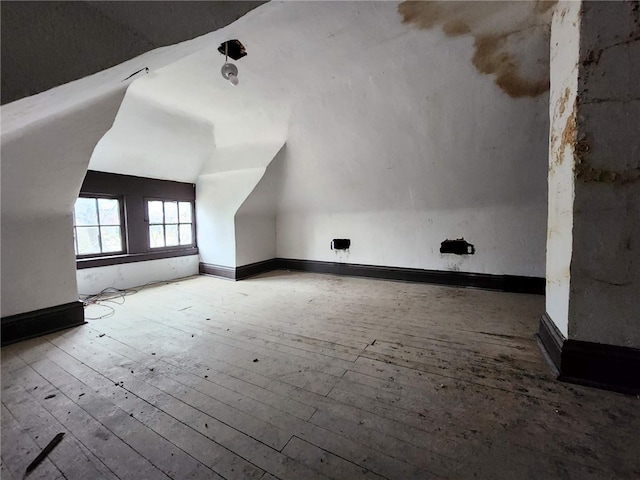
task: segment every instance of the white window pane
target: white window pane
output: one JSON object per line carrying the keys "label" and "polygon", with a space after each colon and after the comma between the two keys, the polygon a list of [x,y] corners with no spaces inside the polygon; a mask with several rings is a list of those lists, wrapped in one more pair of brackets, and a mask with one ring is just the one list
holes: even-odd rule
{"label": "white window pane", "polygon": [[178,223],[178,211],[177,202],[170,202],[166,201],[168,202],[164,202],[165,223]]}
{"label": "white window pane", "polygon": [[180,245],[190,245],[193,243],[192,240],[192,225],[190,224],[181,224],[179,228],[180,240]]}
{"label": "white window pane", "polygon": [[192,223],[192,211],[190,202],[179,202],[179,223]]}
{"label": "white window pane", "polygon": [[116,226],[109,226],[107,227],[101,227],[100,229],[102,244],[102,249],[103,253],[116,252],[122,251],[122,243],[120,227]]}
{"label": "white window pane", "polygon": [[120,225],[120,212],[119,201],[116,199],[112,199],[98,198],[98,208],[100,224],[103,225]]}
{"label": "white window pane", "polygon": [[99,227],[77,227],[76,232],[77,233],[78,245],[77,251],[79,255],[83,255],[100,253],[99,233]]}
{"label": "white window pane", "polygon": [[164,227],[161,225],[150,225],[149,228],[150,248],[157,248],[165,246],[164,235]]}
{"label": "white window pane", "polygon": [[165,225],[166,241],[166,246],[174,246],[179,245],[178,232],[178,225]]}
{"label": "white window pane", "polygon": [[75,225],[98,225],[98,218],[96,204],[96,199],[92,198],[85,198],[80,197],[76,201],[74,209],[74,217]]}
{"label": "white window pane", "polygon": [[163,201],[148,201],[148,209],[149,223],[156,224],[160,224],[164,223],[163,214]]}

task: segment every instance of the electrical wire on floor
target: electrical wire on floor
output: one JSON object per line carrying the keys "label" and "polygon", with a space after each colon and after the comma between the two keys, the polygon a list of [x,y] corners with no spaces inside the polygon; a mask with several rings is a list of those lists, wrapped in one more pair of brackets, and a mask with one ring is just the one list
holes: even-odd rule
{"label": "electrical wire on floor", "polygon": [[85,316],[85,320],[98,320],[112,317],[116,311],[114,307],[107,304],[124,305],[127,296],[133,295],[151,286],[173,284],[187,279],[194,278],[194,276],[189,276],[167,281],[153,281],[137,287],[123,289],[119,289],[115,287],[108,287],[96,294],[79,294],[79,300],[82,302],[85,309],[90,306],[99,306],[109,309],[106,314],[95,317],[89,317]]}

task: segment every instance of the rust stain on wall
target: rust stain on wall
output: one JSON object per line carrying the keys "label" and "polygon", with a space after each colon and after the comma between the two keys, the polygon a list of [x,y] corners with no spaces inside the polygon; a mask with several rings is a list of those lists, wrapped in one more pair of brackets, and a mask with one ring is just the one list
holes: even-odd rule
{"label": "rust stain on wall", "polygon": [[[575,179],[585,183],[598,183],[624,185],[640,181],[640,168],[635,168],[623,171],[616,171],[593,166],[589,161],[589,153],[591,149],[588,138],[584,136],[579,136],[579,130],[577,118],[577,110],[578,100],[574,99],[572,110],[559,137],[552,131],[551,142],[553,153],[549,168],[551,173],[564,161],[566,149],[570,149],[574,162],[573,167]],[[570,94],[569,88],[566,88],[558,103],[558,111],[561,116],[566,109]]]}
{"label": "rust stain on wall", "polygon": [[[566,148],[571,148],[573,151],[577,142],[577,102],[574,101],[572,112],[569,117],[561,134],[559,150],[562,151]],[[588,150],[588,146],[584,148]]]}
{"label": "rust stain on wall", "polygon": [[[564,126],[559,136],[557,131],[552,131],[550,141],[552,152],[549,167],[550,174],[563,163],[565,156],[565,151],[568,147],[571,152],[575,154],[575,146],[577,142],[578,129],[577,126],[577,101],[574,100],[572,110],[566,121]],[[558,103],[558,110],[561,116],[566,110],[570,95],[569,87],[564,92]]]}
{"label": "rust stain on wall", "polygon": [[440,24],[445,35],[452,37],[468,34],[473,34],[475,50],[472,60],[473,64],[481,73],[494,76],[496,85],[513,98],[538,96],[549,90],[549,40],[551,9],[557,2],[553,0],[530,2],[476,2],[470,1],[450,2],[428,1],[405,1],[399,5],[398,10],[402,17],[403,23],[413,25],[421,29],[430,29]]}
{"label": "rust stain on wall", "polygon": [[559,116],[560,115],[561,117],[564,113],[570,94],[570,89],[567,87],[563,93],[563,94],[558,103]]}

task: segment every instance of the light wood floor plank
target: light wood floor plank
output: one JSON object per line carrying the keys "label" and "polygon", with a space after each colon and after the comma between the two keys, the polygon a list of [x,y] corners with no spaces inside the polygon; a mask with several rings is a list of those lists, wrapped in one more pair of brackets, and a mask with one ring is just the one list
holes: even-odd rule
{"label": "light wood floor plank", "polygon": [[[15,378],[26,390],[29,385],[38,386],[39,394],[38,398],[40,405],[48,411],[61,423],[81,442],[90,450],[112,471],[121,479],[134,479],[144,476],[161,479],[169,477],[119,438],[115,434],[72,401],[30,367],[26,367],[14,373]],[[48,395],[55,395],[54,399],[45,399]]]}
{"label": "light wood floor plank", "polygon": [[34,400],[32,396],[19,385],[12,385],[9,389],[3,390],[3,402],[6,402],[7,408],[34,440],[41,450],[59,433],[65,433],[65,437],[47,457],[60,469],[64,469],[65,478],[83,480],[88,478],[101,479],[113,479],[118,477],[110,470],[80,442],[57,420]]}
{"label": "light wood floor plank", "polygon": [[[261,477],[262,471],[248,462],[204,435],[172,417],[154,405],[137,396],[125,388],[114,388],[114,382],[83,363],[61,351],[59,355],[51,356],[51,360],[84,383],[89,388],[106,396],[126,412],[165,438],[169,439],[172,443],[226,478],[248,479]],[[215,478],[215,474],[211,474],[211,478]]]}
{"label": "light wood floor plank", "polygon": [[[114,315],[80,327],[2,348],[2,476],[20,478],[27,464],[56,430],[68,432],[63,442],[40,467],[46,478],[210,478],[270,480],[383,478],[401,480],[439,478],[541,479],[640,479],[640,421],[637,398],[558,382],[552,377],[533,338],[544,303],[543,297],[306,273],[274,272],[238,283],[200,276],[172,284],[146,287],[114,306]],[[86,312],[89,319],[107,311],[106,307],[90,306]]]}
{"label": "light wood floor plank", "polygon": [[[1,439],[3,464],[13,477],[18,478],[23,478],[27,468],[40,452],[41,448],[19,423],[6,407],[3,400],[1,407]],[[52,463],[50,459],[45,458],[33,472],[29,476],[30,479],[47,479],[60,477],[61,473],[57,467]]]}
{"label": "light wood floor plank", "polygon": [[318,447],[296,437],[293,437],[282,452],[289,456],[335,480],[381,480],[384,478],[358,466]]}

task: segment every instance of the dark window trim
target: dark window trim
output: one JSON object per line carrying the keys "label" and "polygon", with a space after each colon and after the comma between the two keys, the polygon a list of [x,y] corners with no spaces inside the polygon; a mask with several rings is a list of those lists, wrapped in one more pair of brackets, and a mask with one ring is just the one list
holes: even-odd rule
{"label": "dark window trim", "polygon": [[[80,269],[183,256],[198,254],[196,235],[195,200],[195,185],[191,183],[179,182],[88,170],[85,178],[79,196],[90,197],[118,198],[121,202],[121,219],[125,251],[121,253],[110,253],[76,257],[76,267]],[[192,206],[192,218],[193,244],[189,245],[165,247],[151,249],[148,237],[147,199],[167,200],[181,202],[190,202]]]}
{"label": "dark window trim", "polygon": [[81,269],[98,267],[152,260],[178,257],[196,255],[198,254],[198,249],[194,247],[170,250],[166,250],[148,253],[129,254],[123,255],[117,255],[109,257],[102,257],[79,259],[77,261],[77,269]]}
{"label": "dark window trim", "polygon": [[[172,198],[153,196],[144,196],[145,212],[145,221],[147,229],[147,246],[149,252],[154,252],[168,250],[175,250],[193,248],[197,248],[195,217],[195,201],[179,200]],[[191,217],[192,221],[189,223],[165,223],[151,223],[148,214],[148,202],[151,201],[171,202],[184,203],[190,203],[191,207]],[[180,245],[160,247],[151,247],[151,242],[149,228],[152,225],[160,225],[164,226],[169,225],[182,225],[186,225],[191,224],[192,236],[192,243],[187,245]],[[165,244],[166,242],[166,229],[165,231]],[[164,213],[164,202],[163,204],[163,215]]]}
{"label": "dark window trim", "polygon": [[[125,200],[122,195],[104,194],[99,193],[81,192],[78,197],[81,198],[89,198],[98,199],[102,198],[107,199],[114,199],[119,201],[120,219],[120,229],[122,244],[122,250],[115,252],[110,252],[91,254],[77,254],[76,259],[82,259],[104,257],[109,257],[119,255],[124,255],[128,253],[128,245],[126,233],[127,234],[125,208]],[[76,233],[78,226],[75,225],[75,215],[74,218],[74,243],[77,243]],[[102,226],[99,222],[99,216],[98,219],[98,227]]]}

